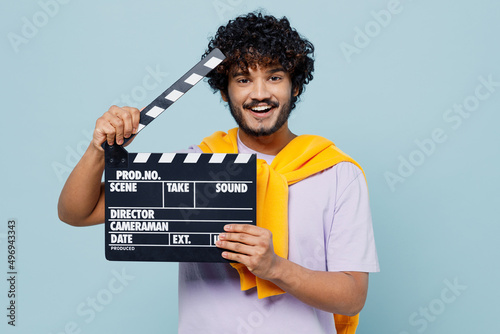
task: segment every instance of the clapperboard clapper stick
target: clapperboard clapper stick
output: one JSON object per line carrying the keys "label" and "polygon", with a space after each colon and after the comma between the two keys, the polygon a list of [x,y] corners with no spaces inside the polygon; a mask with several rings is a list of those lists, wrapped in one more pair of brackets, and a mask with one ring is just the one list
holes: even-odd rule
{"label": "clapperboard clapper stick", "polygon": [[[224,54],[217,48],[211,52],[181,77],[173,84],[149,104],[141,110],[139,124],[136,135],[160,115],[164,111],[177,101],[182,96],[201,80],[213,69],[221,63],[225,58]],[[105,141],[102,146],[107,152],[107,158],[106,163],[118,167],[126,166],[126,152],[121,145],[109,145]],[[128,138],[124,138],[125,145],[133,136]]]}
{"label": "clapperboard clapper stick", "polygon": [[[213,154],[191,153],[129,153],[123,146],[104,143],[105,155],[105,246],[106,259],[114,261],[163,261],[186,262],[228,262],[220,256],[222,251],[215,246],[219,233],[223,231],[223,226],[229,223],[255,224],[256,214],[256,156],[251,154],[229,154],[217,153]],[[226,58],[219,49],[215,49],[141,111],[138,133],[175,102]]]}

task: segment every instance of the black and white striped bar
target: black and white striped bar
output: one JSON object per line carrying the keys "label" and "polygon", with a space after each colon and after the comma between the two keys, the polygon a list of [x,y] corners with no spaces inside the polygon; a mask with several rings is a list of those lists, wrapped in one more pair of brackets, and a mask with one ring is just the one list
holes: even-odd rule
{"label": "black and white striped bar", "polygon": [[[158,163],[160,164],[165,163],[172,163],[176,156],[180,156],[183,163],[197,163],[203,154],[204,153],[189,153],[185,154],[171,153],[136,153],[135,155],[131,154],[131,157],[133,157],[133,163],[151,163],[149,164]],[[232,154],[228,156],[232,159],[234,158],[233,164],[245,164],[249,161],[253,154]],[[217,153],[213,154],[210,154],[210,158],[208,162],[209,164],[218,163],[223,163],[225,158],[229,154],[221,153]]]}
{"label": "black and white striped bar", "polygon": [[173,104],[191,88],[195,85],[213,69],[222,62],[225,58],[224,54],[218,49],[216,48],[192,68],[159,96],[148,105],[141,111],[140,122],[137,133],[159,116],[160,114]]}
{"label": "black and white striped bar", "polygon": [[214,245],[225,224],[255,224],[256,214],[256,156],[252,154],[159,153],[128,153],[128,166],[119,168],[106,165],[105,176],[105,202],[106,259],[116,261],[164,261],[187,262],[227,262],[221,256],[222,251]]}

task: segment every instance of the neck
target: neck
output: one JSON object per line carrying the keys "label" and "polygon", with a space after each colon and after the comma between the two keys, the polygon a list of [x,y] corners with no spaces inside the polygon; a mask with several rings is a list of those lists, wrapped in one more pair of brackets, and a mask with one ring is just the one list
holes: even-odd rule
{"label": "neck", "polygon": [[239,136],[241,141],[249,148],[258,152],[265,154],[272,155],[276,155],[292,140],[297,136],[290,131],[286,122],[279,130],[272,134],[268,136],[252,136],[247,134],[243,131],[239,131]]}

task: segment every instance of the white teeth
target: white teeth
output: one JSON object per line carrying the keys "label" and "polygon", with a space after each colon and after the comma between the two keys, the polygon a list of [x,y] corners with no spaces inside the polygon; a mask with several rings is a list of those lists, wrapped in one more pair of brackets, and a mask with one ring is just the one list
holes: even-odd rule
{"label": "white teeth", "polygon": [[251,108],[253,111],[262,111],[269,110],[272,108],[269,106],[259,106]]}

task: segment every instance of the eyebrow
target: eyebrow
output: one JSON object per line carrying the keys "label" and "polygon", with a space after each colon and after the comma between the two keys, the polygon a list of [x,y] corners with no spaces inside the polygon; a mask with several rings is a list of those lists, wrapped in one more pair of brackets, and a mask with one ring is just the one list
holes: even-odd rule
{"label": "eyebrow", "polygon": [[278,67],[271,69],[267,71],[266,72],[266,73],[271,74],[278,72],[286,72],[284,68],[280,66],[281,67]]}
{"label": "eyebrow", "polygon": [[[266,74],[273,74],[279,72],[286,72],[284,68],[280,66],[278,67],[272,68],[266,71]],[[245,76],[249,74],[248,70],[244,71],[238,71],[234,73],[231,75],[233,78],[239,76]]]}

